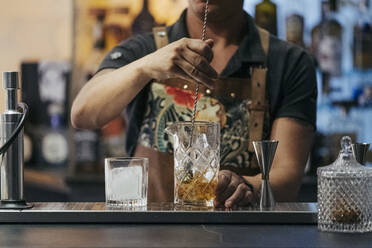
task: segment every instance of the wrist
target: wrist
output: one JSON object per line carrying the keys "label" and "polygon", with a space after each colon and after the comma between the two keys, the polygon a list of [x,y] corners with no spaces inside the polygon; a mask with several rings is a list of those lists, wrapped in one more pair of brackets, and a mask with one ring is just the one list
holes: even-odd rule
{"label": "wrist", "polygon": [[153,68],[153,65],[151,57],[152,57],[152,54],[150,54],[137,61],[137,70],[140,75],[149,81],[150,81],[155,78],[154,71],[155,73],[155,68]]}

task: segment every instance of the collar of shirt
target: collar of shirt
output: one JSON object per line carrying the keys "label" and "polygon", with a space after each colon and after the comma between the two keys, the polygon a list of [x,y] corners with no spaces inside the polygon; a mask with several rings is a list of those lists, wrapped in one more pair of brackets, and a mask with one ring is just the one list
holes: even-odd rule
{"label": "collar of shirt", "polygon": [[[265,55],[263,49],[261,45],[260,37],[256,26],[252,17],[248,13],[244,12],[245,21],[248,27],[236,53],[232,56],[229,62],[226,67],[223,71],[221,76],[226,77],[232,76],[239,77],[246,77],[249,70],[246,70],[253,65],[263,65],[265,60]],[[187,8],[182,14],[176,23],[169,28],[168,33],[169,42],[173,42],[178,40],[184,37],[190,37],[187,27],[186,20],[186,16]]]}

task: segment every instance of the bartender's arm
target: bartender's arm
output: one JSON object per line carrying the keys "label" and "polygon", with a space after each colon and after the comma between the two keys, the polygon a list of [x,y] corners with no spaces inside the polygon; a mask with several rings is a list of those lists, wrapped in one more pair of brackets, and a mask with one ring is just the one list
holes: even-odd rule
{"label": "bartender's arm", "polygon": [[214,83],[213,79],[217,77],[217,73],[209,64],[213,58],[212,48],[213,44],[213,40],[202,41],[198,39],[193,39],[183,38],[164,47],[146,56],[118,69],[106,69],[96,74],[80,91],[73,103],[71,111],[71,118],[73,126],[77,128],[88,129],[95,129],[100,128],[119,115],[122,111],[143,88],[154,78],[160,80],[171,78],[182,78],[191,81],[196,81],[212,88]]}
{"label": "bartender's arm", "polygon": [[[312,146],[315,127],[316,103],[316,79],[314,66],[312,61],[308,55],[304,52],[299,55],[293,56],[294,53],[289,55],[287,59],[288,63],[285,68],[284,77],[282,83],[281,100],[272,125],[270,138],[279,141],[278,146],[270,174],[270,182],[276,201],[295,201],[300,188],[307,160]],[[230,207],[249,204],[258,201],[261,183],[261,174],[251,177],[238,175],[230,171],[225,170],[220,172],[219,177],[219,182],[216,191],[215,206],[221,206]]]}
{"label": "bartender's arm", "polygon": [[[301,185],[301,181],[312,144],[314,134],[313,127],[301,121],[290,118],[280,118],[274,121],[271,135],[271,139],[280,141],[279,143],[270,174],[270,183],[272,187],[276,201],[294,201]],[[261,174],[251,177],[244,177],[244,179],[252,185],[254,189],[253,191],[247,186],[242,178],[233,172],[224,170],[219,173],[219,183],[216,194],[215,205],[220,206],[231,207],[241,205],[245,205],[257,201],[261,183]]]}

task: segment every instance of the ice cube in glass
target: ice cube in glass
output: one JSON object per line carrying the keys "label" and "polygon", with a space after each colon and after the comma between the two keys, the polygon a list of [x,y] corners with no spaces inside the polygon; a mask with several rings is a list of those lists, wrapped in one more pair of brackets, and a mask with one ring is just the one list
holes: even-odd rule
{"label": "ice cube in glass", "polygon": [[147,203],[148,172],[148,158],[107,158],[105,161],[105,182],[106,204],[113,206],[126,206],[130,207],[141,206],[145,206]]}

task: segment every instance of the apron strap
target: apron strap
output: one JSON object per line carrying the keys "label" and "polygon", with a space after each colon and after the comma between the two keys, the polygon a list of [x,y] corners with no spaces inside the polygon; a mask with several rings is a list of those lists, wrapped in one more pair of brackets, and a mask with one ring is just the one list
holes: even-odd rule
{"label": "apron strap", "polygon": [[268,108],[266,97],[266,80],[267,68],[253,68],[251,80],[251,91],[252,91],[250,104],[247,106],[250,111],[249,126],[249,146],[248,150],[251,152],[254,152],[253,141],[258,141],[262,140],[264,121],[265,113]]}
{"label": "apron strap", "polygon": [[251,115],[249,119],[249,146],[248,150],[251,152],[254,152],[253,141],[258,141],[262,140],[263,133],[264,119],[266,111],[269,111],[268,107],[268,102],[266,98],[266,90],[267,68],[267,60],[269,49],[270,41],[270,37],[269,33],[265,30],[257,27],[261,41],[261,45],[266,57],[265,60],[264,67],[254,67],[252,71],[251,82],[251,90],[252,92],[251,97],[251,101],[248,107],[250,111]]}
{"label": "apron strap", "polygon": [[267,63],[268,52],[269,53],[270,40],[270,36],[269,32],[257,26],[258,31],[261,41],[261,45],[264,52],[266,58],[265,61],[265,67]]}
{"label": "apron strap", "polygon": [[162,26],[158,27],[154,27],[153,30],[154,39],[155,39],[156,48],[159,49],[169,44],[168,37],[167,33],[166,28],[165,26]]}

